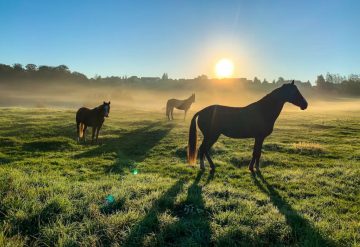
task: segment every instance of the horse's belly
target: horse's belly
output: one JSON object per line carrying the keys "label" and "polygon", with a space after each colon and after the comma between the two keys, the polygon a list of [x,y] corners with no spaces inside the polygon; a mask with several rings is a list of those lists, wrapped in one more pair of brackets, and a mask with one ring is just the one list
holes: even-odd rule
{"label": "horse's belly", "polygon": [[264,126],[253,123],[252,124],[248,123],[237,123],[239,124],[235,124],[226,126],[222,126],[222,134],[228,137],[233,138],[253,138],[259,136],[268,136],[267,129],[264,128]]}
{"label": "horse's belly", "polygon": [[256,133],[249,131],[240,130],[234,131],[235,130],[230,131],[224,130],[226,131],[222,131],[222,134],[228,137],[233,138],[251,138],[257,135],[256,134]]}

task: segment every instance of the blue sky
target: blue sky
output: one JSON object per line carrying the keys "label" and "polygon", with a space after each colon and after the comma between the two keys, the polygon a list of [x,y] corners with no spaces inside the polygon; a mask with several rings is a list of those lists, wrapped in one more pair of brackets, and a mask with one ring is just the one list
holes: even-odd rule
{"label": "blue sky", "polygon": [[214,64],[221,58],[225,57],[235,61],[235,77],[239,77],[275,79],[280,76],[297,79],[314,81],[317,74],[329,72],[344,74],[359,73],[360,55],[360,1],[333,0],[321,1],[254,1],[213,1],[209,0],[153,1],[72,1],[68,0],[46,1],[39,0],[34,1],[0,0],[0,63],[11,64],[16,63],[46,65],[66,64],[73,70],[79,71],[91,77],[97,74],[104,76],[119,75],[160,76],[166,71],[171,78],[192,78],[203,73],[214,78]]}

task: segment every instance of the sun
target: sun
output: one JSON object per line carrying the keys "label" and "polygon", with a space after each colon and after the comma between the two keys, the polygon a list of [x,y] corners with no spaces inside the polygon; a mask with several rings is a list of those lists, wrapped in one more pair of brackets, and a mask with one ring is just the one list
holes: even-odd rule
{"label": "sun", "polygon": [[233,75],[234,66],[232,61],[228,59],[224,58],[220,60],[216,63],[215,69],[216,75],[219,78],[227,78]]}

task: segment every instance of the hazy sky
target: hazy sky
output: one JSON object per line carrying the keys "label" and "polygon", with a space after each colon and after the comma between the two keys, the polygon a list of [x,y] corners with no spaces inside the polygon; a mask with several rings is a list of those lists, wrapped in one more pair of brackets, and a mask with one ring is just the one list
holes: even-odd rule
{"label": "hazy sky", "polygon": [[38,0],[34,1],[0,0],[0,63],[11,64],[18,62],[24,64],[53,65],[66,64],[73,70],[79,71],[91,77],[97,74],[104,76],[115,75],[161,76],[166,71],[171,78],[190,78],[203,74],[214,77],[214,64],[221,58],[225,57],[235,61],[235,77],[258,77],[270,80],[280,77],[314,81],[317,74],[329,72],[345,74],[360,73],[360,1],[332,0],[314,1],[238,1],[222,0],[216,1],[206,0],[187,1],[183,0],[145,1],[77,1],[73,0],[43,1]]}

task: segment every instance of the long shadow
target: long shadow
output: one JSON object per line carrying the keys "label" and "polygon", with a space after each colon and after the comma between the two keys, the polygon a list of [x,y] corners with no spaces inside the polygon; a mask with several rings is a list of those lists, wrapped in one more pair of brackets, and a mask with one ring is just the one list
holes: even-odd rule
{"label": "long shadow", "polygon": [[[276,206],[280,213],[284,215],[287,224],[291,227],[292,233],[292,238],[290,241],[295,244],[310,246],[336,246],[333,242],[329,240],[324,238],[319,232],[307,219],[300,215],[297,211],[293,209],[291,205],[283,199],[280,195],[265,179],[262,175],[260,171],[252,174],[252,178],[256,186],[264,193],[268,195],[273,205]],[[258,177],[261,181],[261,182],[256,178]]]}
{"label": "long shadow", "polygon": [[147,121],[145,126],[120,135],[119,137],[102,139],[103,144],[99,145],[92,149],[76,155],[73,157],[76,158],[95,157],[108,154],[116,154],[116,159],[112,166],[106,168],[106,172],[111,172],[122,173],[124,168],[128,168],[132,166],[134,162],[140,162],[145,159],[150,149],[151,149],[161,140],[167,135],[174,126],[174,124],[170,123],[165,124],[161,121],[148,123]]}
{"label": "long shadow", "polygon": [[176,206],[174,212],[177,216],[179,220],[176,223],[168,225],[162,232],[164,244],[169,245],[209,246],[211,245],[211,230],[209,220],[209,214],[206,210],[202,194],[202,187],[199,183],[204,173],[203,171],[199,171],[193,183],[188,188],[186,201]]}
{"label": "long shadow", "polygon": [[[154,245],[161,246],[207,246],[211,245],[211,233],[209,221],[202,196],[202,188],[199,183],[203,175],[203,171],[200,171],[193,182],[189,187],[187,191],[187,196],[184,202],[178,205],[174,205],[174,203],[176,196],[182,189],[185,181],[179,181],[168,190],[154,205],[149,211],[147,215],[134,227],[132,229],[129,235],[123,244],[123,246],[141,246],[146,235],[153,234],[157,236]],[[160,222],[157,216],[166,211],[169,211],[172,215],[177,217],[178,219],[175,223],[169,224],[164,227],[160,227]]]}
{"label": "long shadow", "polygon": [[141,246],[143,240],[146,235],[152,232],[159,232],[159,222],[158,215],[164,212],[168,209],[172,210],[174,208],[174,204],[176,197],[181,191],[183,187],[185,180],[178,180],[175,184],[168,189],[157,201],[153,203],[153,206],[149,210],[145,217],[131,229],[129,235],[126,239],[122,244],[122,246]]}

